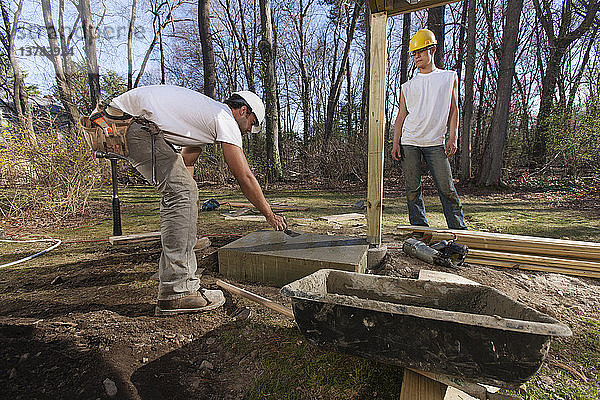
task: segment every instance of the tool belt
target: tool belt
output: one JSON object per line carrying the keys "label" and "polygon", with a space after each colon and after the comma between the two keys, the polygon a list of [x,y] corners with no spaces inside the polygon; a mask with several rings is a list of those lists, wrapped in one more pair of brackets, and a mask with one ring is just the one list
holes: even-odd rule
{"label": "tool belt", "polygon": [[152,183],[157,185],[156,174],[156,155],[155,146],[156,138],[160,130],[156,124],[144,118],[133,116],[122,111],[117,108],[99,103],[94,110],[89,116],[81,116],[80,123],[84,136],[86,142],[93,152],[100,154],[109,155],[113,154],[125,157],[129,156],[129,149],[127,139],[127,133],[132,123],[139,123],[142,130],[146,131],[151,136],[152,172]]}
{"label": "tool belt", "polygon": [[94,151],[100,151],[106,153],[115,153],[127,157],[129,154],[129,147],[127,144],[127,132],[131,124],[136,122],[142,125],[142,129],[148,132],[154,138],[160,132],[160,128],[154,123],[144,118],[138,117],[125,113],[117,108],[102,104],[98,104],[92,113],[88,116],[84,116],[79,119],[85,140],[89,147]]}
{"label": "tool belt", "polygon": [[127,157],[129,153],[126,136],[128,130],[131,123],[134,122],[134,117],[115,108],[101,104],[98,104],[90,116],[84,116],[80,117],[80,122],[86,143],[90,147],[92,151],[98,151],[106,153],[115,153]]}

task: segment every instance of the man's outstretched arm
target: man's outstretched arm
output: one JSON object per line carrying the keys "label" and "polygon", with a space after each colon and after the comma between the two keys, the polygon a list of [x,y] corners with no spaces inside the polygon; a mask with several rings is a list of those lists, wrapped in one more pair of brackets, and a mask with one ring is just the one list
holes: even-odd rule
{"label": "man's outstretched arm", "polygon": [[247,199],[266,217],[268,223],[276,230],[282,230],[287,228],[284,217],[274,214],[270,206],[266,200],[258,182],[250,169],[242,149],[235,145],[222,142],[222,149],[225,160]]}

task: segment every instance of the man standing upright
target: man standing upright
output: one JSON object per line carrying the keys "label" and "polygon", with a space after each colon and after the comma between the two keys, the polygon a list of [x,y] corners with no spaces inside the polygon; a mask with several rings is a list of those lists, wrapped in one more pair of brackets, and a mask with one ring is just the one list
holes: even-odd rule
{"label": "man standing upright", "polygon": [[[402,84],[399,109],[395,122],[392,155],[394,159],[401,160],[404,174],[409,218],[411,225],[428,226],[422,194],[421,177],[421,158],[425,159],[433,177],[441,202],[448,227],[452,229],[466,229],[462,210],[462,206],[452,180],[452,175],[448,158],[456,152],[457,146],[458,102],[458,81],[456,72],[435,68],[434,57],[437,41],[432,31],[422,28],[411,39],[409,48],[418,72],[412,79]],[[446,142],[446,135],[449,129],[449,136]]]}
{"label": "man standing upright", "polygon": [[[195,275],[197,267],[196,258],[193,248],[197,241],[198,193],[197,185],[190,172],[190,168],[198,158],[203,144],[221,143],[224,159],[238,182],[244,194],[266,218],[267,222],[278,231],[286,228],[284,217],[274,214],[248,164],[242,148],[242,136],[250,131],[259,132],[265,115],[264,104],[256,94],[246,91],[234,92],[225,103],[218,102],[198,92],[181,87],[165,85],[138,87],[114,98],[103,114],[111,125],[111,118],[134,117],[126,132],[128,158],[135,168],[149,181],[154,183],[161,194],[160,217],[162,251],[159,262],[159,283],[156,315],[167,315],[205,310],[215,306],[209,292],[200,288],[200,281]],[[184,146],[181,154],[176,153],[172,145]]]}

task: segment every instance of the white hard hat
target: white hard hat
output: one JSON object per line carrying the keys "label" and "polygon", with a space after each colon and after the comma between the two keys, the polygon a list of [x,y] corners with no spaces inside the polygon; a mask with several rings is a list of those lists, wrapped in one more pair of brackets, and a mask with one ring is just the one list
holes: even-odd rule
{"label": "white hard hat", "polygon": [[260,132],[265,116],[265,108],[264,104],[260,98],[254,93],[250,91],[238,91],[231,94],[233,95],[237,95],[244,99],[244,100],[248,105],[250,107],[256,118],[257,123],[252,128],[252,133],[256,133]]}

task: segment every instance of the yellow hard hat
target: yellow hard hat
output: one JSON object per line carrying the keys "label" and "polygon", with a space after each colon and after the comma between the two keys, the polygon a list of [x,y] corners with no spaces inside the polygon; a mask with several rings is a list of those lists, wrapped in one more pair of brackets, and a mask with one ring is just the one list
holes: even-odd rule
{"label": "yellow hard hat", "polygon": [[422,29],[417,31],[410,41],[409,48],[409,52],[420,50],[433,45],[437,45],[437,41],[433,32],[427,29]]}

